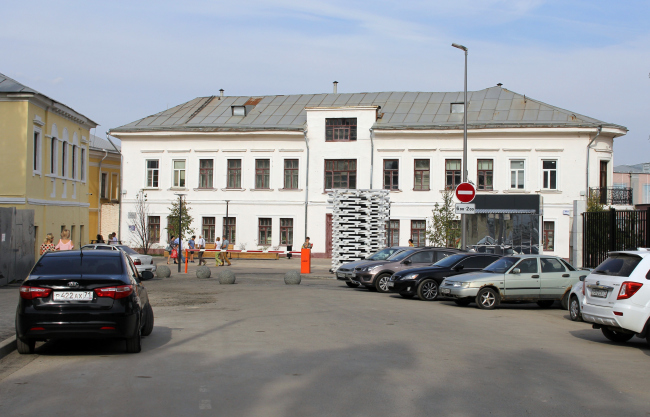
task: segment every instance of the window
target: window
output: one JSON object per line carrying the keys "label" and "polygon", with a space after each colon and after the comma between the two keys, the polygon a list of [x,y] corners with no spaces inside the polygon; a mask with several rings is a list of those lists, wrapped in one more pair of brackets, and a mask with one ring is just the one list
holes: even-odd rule
{"label": "window", "polygon": [[422,251],[416,253],[408,259],[413,263],[429,263],[429,264],[433,263],[434,259],[433,258],[434,252],[432,251]]}
{"label": "window", "polygon": [[80,179],[83,181],[85,181],[85,171],[86,161],[85,157],[86,153],[85,147],[81,149],[80,174]]}
{"label": "window", "polygon": [[524,175],[525,161],[521,160],[510,160],[511,185],[510,189],[524,189],[524,182],[525,178]]}
{"label": "window", "polygon": [[450,111],[452,114],[455,113],[464,113],[464,103],[451,103]]}
{"label": "window", "polygon": [[108,174],[106,173],[102,173],[101,176],[100,193],[100,197],[103,198],[107,198],[108,192],[107,193],[108,187]]}
{"label": "window", "polygon": [[76,161],[77,148],[74,144],[72,147],[71,158],[71,176],[74,180],[76,177],[76,170],[77,166]]}
{"label": "window", "polygon": [[325,160],[325,189],[356,189],[356,160]]}
{"label": "window", "polygon": [[256,174],[255,175],[256,180],[255,185],[256,189],[270,189],[270,159],[259,159],[255,161]]}
{"label": "window", "polygon": [[400,220],[390,220],[386,222],[387,242],[387,246],[399,246],[399,236]]}
{"label": "window", "polygon": [[148,216],[147,222],[148,228],[148,238],[150,243],[156,243],[160,241],[160,216]]}
{"label": "window", "polygon": [[484,191],[493,190],[493,160],[489,159],[479,159],[477,163],[477,170],[478,174],[477,183],[478,183],[477,190],[482,190]]}
{"label": "window", "polygon": [[461,182],[461,160],[457,159],[451,159],[445,161],[446,179],[445,187],[449,190],[454,190]]}
{"label": "window", "polygon": [[514,267],[520,269],[520,273],[538,273],[538,271],[537,258],[526,258],[522,260]]}
{"label": "window", "polygon": [[335,141],[357,141],[357,118],[326,118],[326,141],[330,142]]}
{"label": "window", "polygon": [[557,188],[557,160],[542,160],[543,168],[543,189],[556,190]]}
{"label": "window", "polygon": [[230,244],[234,244],[236,236],[236,218],[230,217],[223,217],[223,235],[229,240]]}
{"label": "window", "polygon": [[557,259],[553,258],[540,258],[541,268],[542,273],[562,273],[566,272],[565,268],[561,262]]}
{"label": "window", "polygon": [[64,177],[66,176],[66,172],[67,154],[67,144],[66,142],[62,142],[62,147],[61,145],[62,150],[61,157],[61,176]]}
{"label": "window", "polygon": [[50,165],[50,173],[52,174],[56,174],[56,167],[57,147],[57,139],[52,137],[51,142],[51,147],[50,158],[51,156]]}
{"label": "window", "polygon": [[202,222],[202,235],[206,242],[210,243],[215,242],[216,238],[215,226],[216,222],[215,221],[215,217],[203,217]]}
{"label": "window", "polygon": [[110,198],[114,201],[118,201],[119,199],[119,190],[120,186],[119,181],[119,177],[117,173],[113,173],[111,176],[111,193]]}
{"label": "window", "polygon": [[482,269],[486,267],[490,264],[499,258],[494,257],[484,256],[473,256],[475,257],[470,257],[462,261],[461,264],[465,269]]}
{"label": "window", "polygon": [[200,159],[200,169],[199,188],[213,188],[213,159]]}
{"label": "window", "polygon": [[299,165],[299,161],[296,159],[288,159],[284,161],[284,189],[298,189],[298,177],[299,173],[298,169]]}
{"label": "window", "polygon": [[398,181],[399,177],[399,160],[384,160],[384,189],[393,190],[399,189],[399,185]]}
{"label": "window", "polygon": [[554,251],[554,222],[548,221],[544,221],[543,226],[543,250],[548,251]]}
{"label": "window", "polygon": [[35,130],[33,136],[33,171],[40,173],[41,169],[41,133]]}
{"label": "window", "polygon": [[228,162],[227,173],[228,181],[227,188],[241,188],[241,159],[229,159]]}
{"label": "window", "polygon": [[426,242],[425,231],[426,233],[426,220],[411,220],[411,238],[413,241],[414,246],[418,247],[425,246]]}
{"label": "window", "polygon": [[280,221],[280,245],[293,245],[293,219],[282,218]]}
{"label": "window", "polygon": [[426,191],[430,190],[430,160],[426,159],[417,159],[413,162],[415,162],[414,186],[414,190],[422,191]]}
{"label": "window", "polygon": [[185,186],[185,166],[186,160],[173,160],[173,187],[184,188]]}
{"label": "window", "polygon": [[258,236],[259,236],[258,244],[261,246],[270,246],[272,243],[272,218],[259,218],[258,228],[259,230]]}
{"label": "window", "polygon": [[158,188],[159,184],[158,182],[159,178],[159,160],[146,160],[147,174],[147,182],[146,186],[150,188]]}

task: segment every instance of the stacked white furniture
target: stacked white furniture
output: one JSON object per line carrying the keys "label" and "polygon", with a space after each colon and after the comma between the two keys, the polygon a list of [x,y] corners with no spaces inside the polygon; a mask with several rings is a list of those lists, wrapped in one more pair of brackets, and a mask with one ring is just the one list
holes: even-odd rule
{"label": "stacked white furniture", "polygon": [[336,270],[341,264],[361,260],[385,247],[386,237],[386,223],[389,213],[389,190],[335,190],[330,192],[328,202],[333,204],[332,245],[332,269]]}

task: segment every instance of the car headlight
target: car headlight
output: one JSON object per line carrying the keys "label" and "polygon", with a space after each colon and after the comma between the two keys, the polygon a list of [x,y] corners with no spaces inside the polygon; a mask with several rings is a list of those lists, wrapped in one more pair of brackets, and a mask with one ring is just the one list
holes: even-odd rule
{"label": "car headlight", "polygon": [[461,282],[455,281],[457,282],[453,282],[453,286],[457,288],[467,288],[469,287],[471,283],[469,282]]}
{"label": "car headlight", "polygon": [[407,275],[402,279],[407,280],[412,280],[417,278],[419,274],[415,273],[412,273]]}
{"label": "car headlight", "polygon": [[371,266],[363,268],[362,271],[371,271],[376,269],[380,267],[382,265],[374,265],[376,266]]}

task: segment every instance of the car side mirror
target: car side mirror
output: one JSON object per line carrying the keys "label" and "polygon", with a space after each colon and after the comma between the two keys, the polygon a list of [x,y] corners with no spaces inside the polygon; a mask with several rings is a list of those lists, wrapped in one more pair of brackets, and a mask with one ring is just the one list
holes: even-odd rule
{"label": "car side mirror", "polygon": [[515,268],[510,272],[513,274],[520,274],[521,272],[519,268]]}
{"label": "car side mirror", "polygon": [[412,261],[410,260],[407,260],[403,261],[403,263],[404,265],[408,265],[412,263]]}
{"label": "car side mirror", "polygon": [[463,265],[459,265],[454,268],[457,271],[462,271],[460,270],[464,269],[464,266]]}
{"label": "car side mirror", "polygon": [[580,276],[579,278],[580,282],[581,280],[583,283],[586,278],[586,276],[584,275],[582,276]]}

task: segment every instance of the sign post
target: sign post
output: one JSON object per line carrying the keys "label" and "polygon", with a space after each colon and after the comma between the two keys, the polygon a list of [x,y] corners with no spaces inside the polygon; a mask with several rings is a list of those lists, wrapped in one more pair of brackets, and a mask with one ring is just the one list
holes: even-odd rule
{"label": "sign post", "polygon": [[[463,182],[457,186],[455,193],[458,200],[462,203],[470,203],[474,198],[476,194],[476,190],[473,184],[467,182],[466,171],[464,171],[465,175],[464,174]],[[465,250],[466,244],[466,220],[465,215],[468,214],[468,211],[460,211],[461,215],[461,223],[462,227],[461,236],[461,249]],[[456,209],[456,213],[459,213],[458,206]],[[466,148],[466,140],[465,138],[464,148]]]}

